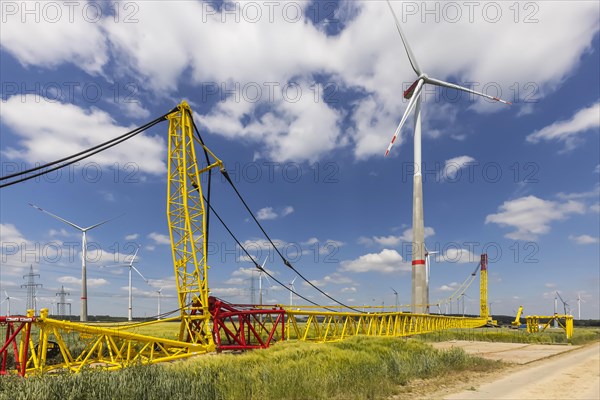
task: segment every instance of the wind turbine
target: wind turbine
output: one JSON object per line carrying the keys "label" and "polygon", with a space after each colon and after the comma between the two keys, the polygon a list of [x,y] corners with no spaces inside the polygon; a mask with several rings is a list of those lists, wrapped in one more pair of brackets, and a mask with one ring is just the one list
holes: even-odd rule
{"label": "wind turbine", "polygon": [[161,318],[161,302],[162,292],[163,288],[161,287],[160,289],[156,291],[158,295],[158,302],[157,315],[157,319],[160,320]]}
{"label": "wind turbine", "polygon": [[437,254],[440,252],[436,251],[429,251],[425,245],[425,252],[426,280],[427,302],[428,302],[426,306],[426,312],[429,313],[429,290],[430,270],[430,255],[433,254]]}
{"label": "wind turbine", "polygon": [[[262,279],[264,271],[264,268],[268,257],[266,257],[263,263],[260,267],[256,268],[259,270],[259,303],[262,307],[263,303],[263,298],[262,283]],[[268,278],[269,277],[265,277],[269,283],[269,285],[271,284]]]}
{"label": "wind turbine", "polygon": [[9,296],[6,290],[4,290],[5,298],[1,303],[7,302],[7,314],[5,315],[9,316],[11,315],[10,310],[10,301],[13,300],[22,301],[22,299],[15,297],[13,297]]}
{"label": "wind turbine", "polygon": [[399,312],[399,307],[398,296],[398,292],[392,287],[390,287],[392,290],[395,296],[395,304],[396,312]]}
{"label": "wind turbine", "polygon": [[404,97],[410,100],[403,116],[384,155],[388,155],[410,113],[415,109],[414,140],[414,161],[415,169],[413,180],[413,232],[412,255],[412,313],[427,313],[427,306],[429,302],[429,298],[425,256],[423,200],[421,165],[421,96],[422,90],[425,84],[429,84],[463,91],[497,101],[507,104],[511,103],[483,93],[437,79],[431,78],[421,70],[402,30],[399,22],[389,0],[386,0],[394,18],[396,26],[409,59],[412,68],[418,76],[417,80],[404,92]]}
{"label": "wind turbine", "polygon": [[128,317],[128,321],[132,321],[132,270],[135,270],[136,273],[141,276],[148,285],[148,281],[134,265],[133,267],[133,262],[134,262],[140,247],[138,246],[134,254],[129,263],[130,264],[108,266],[105,268],[116,267],[127,267],[128,269],[129,286],[128,287],[129,292]]}
{"label": "wind turbine", "polygon": [[[556,293],[560,299],[563,304],[564,311],[564,315],[567,315],[567,309],[569,306],[569,304],[565,301],[563,299],[559,292],[557,291]],[[569,310],[570,312],[570,309]]]}
{"label": "wind turbine", "polygon": [[576,319],[581,320],[581,302],[584,302],[585,304],[585,300],[582,299],[581,296],[580,292],[578,292],[577,299],[578,317],[578,318]]}
{"label": "wind turbine", "polygon": [[294,283],[297,278],[297,276],[288,284],[290,289],[290,307],[294,306],[293,305],[293,292],[297,291],[296,290]]}
{"label": "wind turbine", "polygon": [[29,205],[36,209],[53,217],[82,232],[82,266],[81,299],[81,310],[80,321],[83,322],[87,321],[88,317],[87,296],[87,273],[86,269],[87,253],[87,242],[86,235],[87,231],[91,230],[119,217],[119,216],[106,220],[94,225],[84,228],[64,219],[41,208],[33,204],[29,203]]}

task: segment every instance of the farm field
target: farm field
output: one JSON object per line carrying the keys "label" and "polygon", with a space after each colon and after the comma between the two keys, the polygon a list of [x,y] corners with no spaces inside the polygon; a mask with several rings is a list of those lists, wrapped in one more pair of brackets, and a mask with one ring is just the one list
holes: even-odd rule
{"label": "farm field", "polygon": [[342,342],[321,344],[292,341],[278,344],[268,349],[240,354],[209,355],[171,364],[135,367],[116,372],[88,370],[81,374],[35,377],[24,379],[17,377],[3,377],[0,381],[0,399],[159,399],[180,397],[187,398],[231,399],[351,399],[382,398],[402,393],[411,380],[436,378],[462,371],[493,371],[504,368],[504,364],[467,355],[462,349],[437,350],[428,344],[409,339],[356,337]]}
{"label": "farm field", "polygon": [[[566,342],[564,331],[557,330],[536,334],[504,328],[485,328],[476,330],[460,329],[438,332],[407,338],[386,338],[356,337],[340,342],[325,344],[294,341],[279,343],[268,349],[244,353],[211,354],[168,364],[134,367],[115,372],[88,370],[78,375],[58,374],[26,378],[7,376],[0,378],[0,399],[137,399],[172,398],[176,396],[218,399],[353,399],[398,397],[408,398],[423,390],[434,390],[449,380],[460,380],[465,375],[479,376],[502,370],[511,364],[496,360],[486,359],[456,345],[456,341],[478,342],[478,353],[486,352],[486,342],[546,344]],[[128,329],[132,332],[175,339],[179,326],[179,322],[160,322],[155,324],[138,326]],[[580,344],[598,341],[600,329],[576,329],[572,342]],[[127,324],[97,324],[102,326],[125,329]],[[551,354],[555,346],[546,346]],[[564,345],[558,345],[561,349],[568,350]],[[70,340],[76,345],[77,337]]]}

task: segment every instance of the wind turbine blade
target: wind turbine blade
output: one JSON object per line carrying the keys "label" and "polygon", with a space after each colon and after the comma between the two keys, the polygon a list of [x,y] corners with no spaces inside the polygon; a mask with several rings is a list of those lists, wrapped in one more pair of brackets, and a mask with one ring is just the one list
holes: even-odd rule
{"label": "wind turbine blade", "polygon": [[107,268],[124,267],[128,267],[131,265],[123,263],[121,264],[116,264],[105,266],[100,266],[100,268]]}
{"label": "wind turbine blade", "polygon": [[140,248],[139,244],[129,264],[131,267],[133,263],[135,261],[135,257],[136,257]]}
{"label": "wind turbine blade", "polygon": [[295,277],[294,278],[290,283],[290,285],[294,286],[293,285],[294,283],[297,278],[297,276]]}
{"label": "wind turbine blade", "polygon": [[411,65],[413,69],[417,75],[421,75],[422,72],[410,47],[406,38],[405,37],[400,25],[397,17],[389,0],[386,0],[392,14],[394,18],[396,26],[408,56]]}
{"label": "wind turbine blade", "polygon": [[132,265],[129,266],[134,269],[144,280],[147,284],[148,282],[148,281],[136,267]]}
{"label": "wind turbine blade", "polygon": [[9,296],[6,290],[4,290],[4,295],[5,293],[6,298],[9,298]]}
{"label": "wind turbine blade", "polygon": [[454,89],[466,92],[477,95],[496,101],[509,105],[512,105],[512,103],[480,92],[475,91],[471,89],[454,84],[432,78],[427,77],[425,82],[438,86],[445,87]]}
{"label": "wind turbine blade", "polygon": [[403,116],[386,151],[385,156],[387,157],[397,138],[403,126],[407,119],[409,114],[411,113],[415,106],[420,96],[424,80],[420,79],[415,90],[413,95],[411,98]]}
{"label": "wind turbine blade", "polygon": [[55,218],[75,228],[81,231],[84,231],[85,229],[75,224],[60,217],[41,208],[31,203],[27,203],[34,208]]}
{"label": "wind turbine blade", "polygon": [[263,264],[262,264],[260,269],[263,270],[264,270],[264,267],[267,261],[268,257],[268,255],[263,262]]}
{"label": "wind turbine blade", "polygon": [[88,231],[106,223],[116,219],[124,215],[124,213],[117,216],[106,220],[99,223],[83,229],[82,230]]}

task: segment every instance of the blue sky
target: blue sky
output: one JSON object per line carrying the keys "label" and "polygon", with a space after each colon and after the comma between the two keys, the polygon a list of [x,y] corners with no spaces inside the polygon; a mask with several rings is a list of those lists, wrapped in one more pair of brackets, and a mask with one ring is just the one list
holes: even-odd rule
{"label": "blue sky", "polygon": [[[407,104],[401,94],[415,79],[385,2],[206,2],[161,2],[73,3],[3,2],[0,42],[2,90],[0,152],[3,175],[68,155],[118,135],[165,113],[185,98],[190,103],[207,145],[222,159],[247,202],[296,268],[335,298],[356,305],[394,304],[393,286],[404,305],[410,301],[410,241],[412,181],[412,117],[388,158],[382,156]],[[522,304],[526,314],[552,314],[554,292],[558,290],[577,315],[577,295],[582,298],[582,318],[599,318],[600,109],[599,12],[596,1],[514,3],[393,2],[419,64],[430,76],[468,86],[515,103],[509,107],[443,90],[425,92],[423,115],[424,207],[428,249],[440,252],[431,262],[431,303],[445,299],[473,270],[484,250],[490,257],[489,295],[494,313],[511,314]],[[166,122],[140,136],[72,168],[2,190],[0,215],[2,250],[1,291],[25,299],[24,278],[31,264],[40,276],[39,303],[50,308],[63,284],[69,293],[74,315],[79,311],[81,234],[27,205],[33,203],[84,227],[126,213],[90,233],[89,314],[127,315],[127,271],[100,267],[128,260],[140,244],[138,267],[151,283],[134,276],[134,316],[155,315],[158,289],[163,287],[162,311],[176,308],[175,289],[166,218]],[[250,302],[251,265],[213,217],[211,232],[209,286],[213,294],[233,302]],[[278,261],[230,188],[219,178],[214,186],[213,204],[241,241],[283,282],[290,282],[295,275]],[[288,303],[288,291],[266,284],[265,302]],[[321,305],[331,302],[297,278],[296,290]],[[478,310],[478,281],[467,291],[466,312]],[[24,313],[24,301],[12,300],[10,311]]]}

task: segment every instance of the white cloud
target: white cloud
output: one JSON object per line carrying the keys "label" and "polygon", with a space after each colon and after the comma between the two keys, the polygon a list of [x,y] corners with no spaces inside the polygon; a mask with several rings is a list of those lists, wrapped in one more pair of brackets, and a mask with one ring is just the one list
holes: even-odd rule
{"label": "white cloud", "polygon": [[[31,162],[47,162],[73,154],[123,134],[135,127],[126,127],[118,125],[109,114],[96,108],[86,110],[75,105],[57,102],[39,101],[33,93],[23,97],[15,95],[3,102],[0,114],[3,124],[10,128],[19,138],[18,147],[9,147],[2,153],[9,159],[21,159]],[[119,145],[86,159],[87,162],[95,162],[102,166],[121,165],[125,160],[136,164],[140,172],[162,174],[166,172],[165,156],[166,152],[166,141],[159,135],[151,135],[147,133],[128,140],[126,145]]]}
{"label": "white cloud", "polygon": [[294,208],[291,206],[286,206],[281,212],[281,216],[286,216],[294,212]]}
{"label": "white cloud", "polygon": [[[2,34],[0,38],[0,46],[10,53],[22,64],[26,66],[32,65],[52,68],[64,63],[71,63],[76,66],[91,74],[98,74],[109,59],[106,39],[100,23],[91,23],[85,20],[80,3],[77,11],[70,14],[75,18],[69,18],[69,9],[59,3],[54,3],[52,8],[43,3],[21,3],[21,11],[18,3],[12,3],[17,10],[9,10],[10,4],[3,4]],[[25,10],[29,10],[31,14],[24,14]],[[90,16],[94,15],[94,11],[90,11]]]}
{"label": "white cloud", "polygon": [[79,237],[79,233],[74,232],[70,232],[63,228],[62,228],[58,230],[54,229],[50,229],[49,234],[50,237],[62,236],[65,237]]}
{"label": "white cloud", "polygon": [[457,248],[450,248],[442,255],[443,261],[453,263],[469,263],[478,262],[480,257],[474,254],[467,249]]}
{"label": "white cloud", "polygon": [[440,287],[436,289],[439,291],[448,291],[446,292],[454,291],[458,288],[459,284],[456,282],[452,282],[452,283],[445,285],[447,284],[445,284]]}
{"label": "white cloud", "polygon": [[591,244],[596,244],[600,243],[600,239],[597,237],[595,237],[585,234],[577,236],[571,235],[568,238],[578,244],[582,245]]}
{"label": "white cloud", "polygon": [[139,238],[139,234],[137,233],[133,233],[135,234],[130,234],[125,236],[125,240],[131,241],[135,240]]}
{"label": "white cloud", "polygon": [[477,161],[472,157],[464,155],[465,156],[460,156],[450,159],[446,160],[444,166],[443,170],[438,174],[438,180],[443,181],[451,181],[455,180],[460,177],[462,173],[461,170],[469,166],[469,165]]}
{"label": "white cloud", "polygon": [[[81,285],[81,278],[70,276],[62,276],[57,279],[58,283],[69,284],[74,284]],[[87,287],[96,287],[105,285],[110,283],[106,279],[100,278],[87,278]]]}
{"label": "white cloud", "polygon": [[154,232],[151,233],[147,235],[147,237],[152,240],[153,240],[155,244],[160,245],[170,245],[170,240],[169,236],[162,234]]}
{"label": "white cloud", "polygon": [[269,220],[276,219],[279,215],[274,211],[272,207],[266,207],[257,211],[256,215],[258,220]]}
{"label": "white cloud", "polygon": [[[306,20],[287,22],[280,2],[272,14],[266,4],[258,3],[262,16],[258,22],[239,17],[242,3],[229,3],[239,11],[206,13],[210,3],[186,1],[172,3],[167,9],[156,2],[136,2],[135,23],[114,23],[114,15],[106,15],[97,23],[82,22],[81,7],[77,9],[75,24],[68,21],[68,9],[58,3],[63,15],[59,23],[36,23],[33,17],[22,23],[20,13],[11,16],[3,28],[0,45],[24,65],[34,65],[47,68],[70,63],[92,74],[103,73],[112,77],[131,76],[143,80],[149,90],[167,97],[184,85],[203,90],[201,83],[207,82],[237,93],[218,103],[199,121],[215,133],[232,138],[242,138],[266,145],[264,152],[274,160],[314,160],[337,148],[348,146],[358,160],[382,154],[407,104],[400,93],[414,78],[386,5],[381,2],[342,2],[337,14],[345,29],[333,36],[328,36],[325,29]],[[510,97],[514,82],[535,82],[538,89],[536,101],[554,91],[576,67],[598,31],[598,2],[539,2],[534,17],[537,23],[515,23],[510,3],[499,2],[503,17],[496,23],[489,23],[480,12],[470,22],[468,10],[463,9],[462,18],[455,23],[439,23],[431,16],[422,20],[420,13],[408,16],[402,25],[420,64],[430,75],[440,79],[456,78],[458,84],[476,80],[479,90],[488,83],[503,90],[504,97]],[[330,76],[335,90],[349,89],[362,94],[353,105],[351,116],[353,127],[342,134],[339,124],[349,110],[339,111],[323,101],[324,90],[315,98],[316,86],[311,86],[315,73]],[[303,95],[295,104],[282,98],[282,88],[291,81],[299,82]],[[253,102],[243,88],[256,83],[262,90],[261,99]],[[437,111],[444,106],[446,99],[426,100],[424,109]],[[508,109],[479,100],[473,108],[480,111]],[[143,109],[127,105],[126,113],[144,113]],[[299,6],[307,16],[310,3],[291,3]],[[439,113],[441,123],[449,121],[448,113]],[[277,83],[272,96],[266,83]],[[435,127],[424,132],[444,133]],[[408,128],[396,143],[401,144]],[[400,14],[401,3],[393,5]],[[529,92],[520,87],[522,96]]]}
{"label": "white cloud", "polygon": [[[342,284],[347,285],[351,284],[353,285],[357,284],[353,280],[346,275],[339,272],[334,272],[333,274],[327,275],[321,279],[315,279],[310,281],[313,285],[321,287],[329,284],[333,284],[342,285]],[[310,286],[307,282],[303,282],[303,285]],[[343,288],[341,292],[344,292]]]}
{"label": "white cloud", "polygon": [[258,220],[271,220],[286,216],[294,212],[294,208],[291,206],[286,206],[279,211],[275,211],[273,207],[265,207],[257,211],[256,215]]}
{"label": "white cloud", "polygon": [[[363,237],[359,237],[358,243],[366,246],[377,245],[381,247],[396,247],[403,242],[412,243],[412,228],[407,228],[409,229],[405,229],[401,235],[373,236],[371,238]],[[424,237],[426,238],[431,236],[435,234],[435,230],[431,227],[424,227]]]}
{"label": "white cloud", "polygon": [[116,202],[116,197],[114,193],[108,191],[103,190],[99,191],[99,193],[104,199],[105,201],[110,202]]}
{"label": "white cloud", "polygon": [[371,253],[363,255],[354,260],[348,260],[340,262],[340,271],[360,273],[365,272],[395,273],[410,271],[410,264],[404,260],[402,256],[395,250],[384,249],[379,253]]}
{"label": "white cloud", "polygon": [[504,227],[516,228],[517,229],[505,235],[507,238],[515,240],[535,240],[539,235],[548,233],[550,230],[550,223],[554,221],[566,219],[571,214],[581,214],[585,212],[585,207],[583,203],[573,200],[569,200],[563,203],[548,200],[544,200],[534,196],[527,196],[504,202],[499,208],[497,214],[491,214],[486,217],[485,224],[494,223]]}
{"label": "white cloud", "polygon": [[537,143],[543,140],[549,141],[554,140],[565,143],[565,150],[571,150],[577,146],[582,141],[580,137],[582,133],[595,129],[597,134],[600,126],[600,101],[586,108],[578,110],[570,119],[566,120],[558,121],[535,132],[527,136],[527,141],[533,143]]}
{"label": "white cloud", "polygon": [[13,243],[20,244],[28,242],[23,236],[19,230],[17,229],[15,225],[11,224],[4,224],[0,223],[0,243],[2,243],[2,247],[4,250],[4,243]]}

